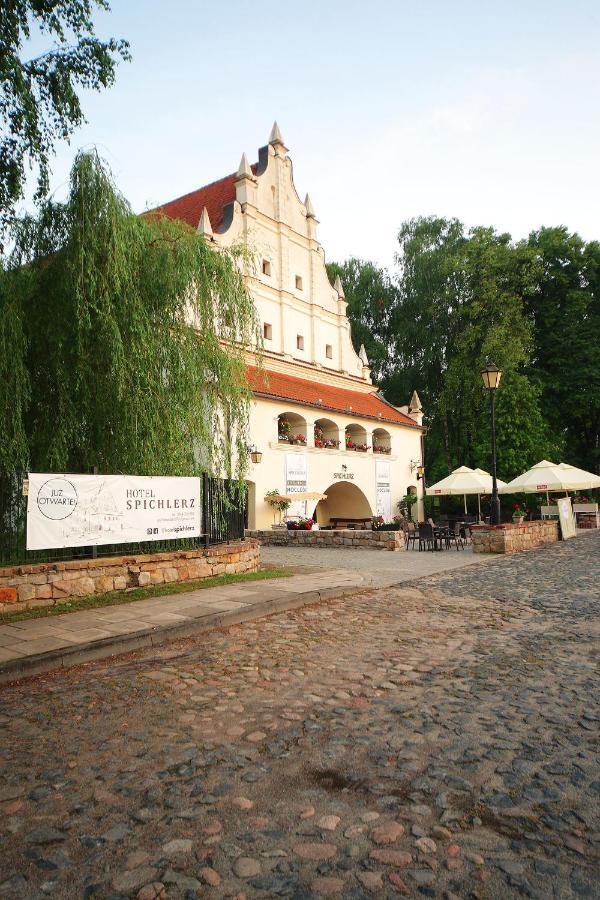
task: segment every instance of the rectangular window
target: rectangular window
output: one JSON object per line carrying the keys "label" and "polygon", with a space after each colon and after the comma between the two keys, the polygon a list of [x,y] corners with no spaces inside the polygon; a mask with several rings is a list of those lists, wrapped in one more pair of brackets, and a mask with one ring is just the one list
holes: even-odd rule
{"label": "rectangular window", "polygon": [[296,289],[301,291],[303,288],[302,277],[296,274],[295,279],[295,283]]}
{"label": "rectangular window", "polygon": [[304,349],[304,337],[301,335],[297,335],[297,349],[303,351]]}
{"label": "rectangular window", "polygon": [[332,345],[327,344],[325,350],[327,359],[333,359],[333,350]]}
{"label": "rectangular window", "polygon": [[263,274],[270,277],[271,275],[271,265],[270,261],[263,259],[262,264],[262,270]]}
{"label": "rectangular window", "polygon": [[264,322],[263,327],[263,338],[266,340],[272,340],[272,325]]}

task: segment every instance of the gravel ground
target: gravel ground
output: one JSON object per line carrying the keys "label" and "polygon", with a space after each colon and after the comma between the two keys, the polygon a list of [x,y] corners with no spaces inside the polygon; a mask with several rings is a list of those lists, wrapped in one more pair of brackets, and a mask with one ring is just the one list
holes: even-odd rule
{"label": "gravel ground", "polygon": [[598,686],[596,676],[600,590],[600,534],[591,534],[568,543],[429,577],[411,585],[386,587],[202,636],[3,689],[0,695],[0,897],[112,898],[279,897],[366,897],[571,898],[599,896]]}

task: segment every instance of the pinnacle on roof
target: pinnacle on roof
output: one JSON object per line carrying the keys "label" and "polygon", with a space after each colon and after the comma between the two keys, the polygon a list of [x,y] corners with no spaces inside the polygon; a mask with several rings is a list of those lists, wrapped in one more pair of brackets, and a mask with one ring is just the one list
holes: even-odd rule
{"label": "pinnacle on roof", "polygon": [[339,273],[336,278],[333,286],[337,293],[339,298],[344,299],[345,296]]}
{"label": "pinnacle on roof", "polygon": [[409,404],[409,412],[421,412],[422,408],[421,402],[418,394],[416,390],[414,390]]}
{"label": "pinnacle on roof", "polygon": [[363,365],[368,367],[369,364],[368,359],[364,345],[365,344],[361,344],[359,352],[359,357]]}
{"label": "pinnacle on roof", "polygon": [[285,147],[281,132],[278,125],[276,121],[275,121],[272,127],[269,139],[269,144],[280,144]]}
{"label": "pinnacle on roof", "polygon": [[307,192],[304,203],[306,210],[306,214],[307,218],[316,218],[316,214],[311,200]]}
{"label": "pinnacle on roof", "polygon": [[237,172],[237,180],[244,178],[252,178],[253,176],[252,170],[247,157],[245,151],[242,155],[240,163]]}
{"label": "pinnacle on roof", "polygon": [[213,236],[213,230],[210,221],[209,215],[206,207],[203,207],[200,218],[197,228],[198,232],[210,238],[214,237]]}

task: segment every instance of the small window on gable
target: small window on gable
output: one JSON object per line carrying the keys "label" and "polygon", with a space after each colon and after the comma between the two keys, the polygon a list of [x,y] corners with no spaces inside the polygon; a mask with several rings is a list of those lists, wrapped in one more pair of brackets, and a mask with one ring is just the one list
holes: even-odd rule
{"label": "small window on gable", "polygon": [[297,335],[297,349],[303,351],[304,349],[304,337],[301,335]]}
{"label": "small window on gable", "polygon": [[333,359],[333,349],[332,345],[327,344],[325,350],[326,358],[329,359]]}
{"label": "small window on gable", "polygon": [[295,282],[296,290],[300,290],[300,292],[303,288],[302,276],[296,275],[295,278]]}
{"label": "small window on gable", "polygon": [[265,259],[263,259],[262,264],[262,270],[263,274],[270,277],[271,275],[271,262]]}
{"label": "small window on gable", "polygon": [[263,338],[266,340],[272,340],[272,325],[264,322],[263,327]]}

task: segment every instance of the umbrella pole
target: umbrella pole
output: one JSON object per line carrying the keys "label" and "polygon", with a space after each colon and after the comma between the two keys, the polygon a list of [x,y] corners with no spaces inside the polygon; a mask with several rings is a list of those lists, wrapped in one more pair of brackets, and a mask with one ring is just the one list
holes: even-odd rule
{"label": "umbrella pole", "polygon": [[466,516],[468,511],[467,508],[466,494],[464,494],[464,512]]}
{"label": "umbrella pole", "polygon": [[482,495],[478,494],[478,522],[482,521],[481,520],[481,506],[480,504],[481,496]]}

